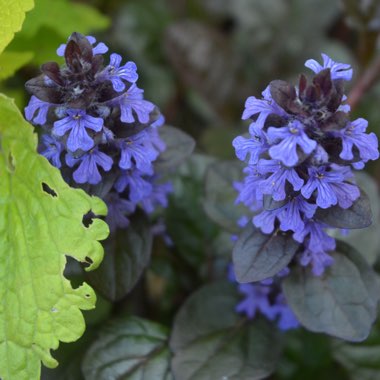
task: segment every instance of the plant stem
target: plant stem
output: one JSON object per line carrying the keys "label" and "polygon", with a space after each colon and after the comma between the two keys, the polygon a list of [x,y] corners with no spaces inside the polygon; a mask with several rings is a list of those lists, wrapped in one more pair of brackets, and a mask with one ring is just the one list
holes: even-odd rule
{"label": "plant stem", "polygon": [[372,63],[363,73],[359,78],[354,86],[350,92],[348,96],[348,103],[351,107],[352,110],[358,105],[362,98],[369,89],[376,83],[380,76],[380,55]]}

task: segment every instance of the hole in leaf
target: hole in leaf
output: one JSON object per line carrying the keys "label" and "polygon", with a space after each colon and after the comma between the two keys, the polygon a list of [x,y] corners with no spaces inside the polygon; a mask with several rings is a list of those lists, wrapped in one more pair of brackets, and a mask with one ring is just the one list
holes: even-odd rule
{"label": "hole in leaf", "polygon": [[82,219],[82,224],[87,228],[91,225],[95,216],[91,209],[90,211],[85,214]]}
{"label": "hole in leaf", "polygon": [[86,299],[87,298],[90,298],[91,297],[90,294],[85,294]]}
{"label": "hole in leaf", "polygon": [[86,256],[85,259],[86,260],[82,262],[82,266],[85,268],[86,268],[93,264],[93,260],[90,257]]}
{"label": "hole in leaf", "polygon": [[57,197],[57,193],[52,189],[45,183],[43,181],[42,186],[42,190],[53,197]]}
{"label": "hole in leaf", "polygon": [[63,273],[65,278],[69,280],[73,289],[77,289],[78,288],[82,285],[83,281],[81,277],[82,277],[83,271],[80,263],[76,260],[70,256],[66,255],[66,265]]}
{"label": "hole in leaf", "polygon": [[15,171],[15,161],[13,156],[10,152],[8,156],[8,161],[7,165],[10,171],[13,172]]}

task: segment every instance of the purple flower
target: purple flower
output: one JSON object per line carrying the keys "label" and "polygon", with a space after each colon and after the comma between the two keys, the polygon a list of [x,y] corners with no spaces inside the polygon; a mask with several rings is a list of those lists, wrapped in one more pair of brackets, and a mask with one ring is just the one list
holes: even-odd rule
{"label": "purple flower", "polygon": [[330,266],[334,263],[334,259],[324,251],[315,252],[310,250],[311,249],[307,249],[301,254],[299,262],[303,266],[308,266],[310,263],[312,267],[312,273],[316,276],[321,276],[324,272],[326,268]]}
{"label": "purple flower", "polygon": [[150,194],[146,197],[141,200],[141,207],[149,214],[153,212],[157,206],[160,206],[166,208],[168,204],[168,194],[173,192],[173,187],[171,183],[156,184],[153,180],[152,186],[152,190]]}
{"label": "purple flower", "polygon": [[58,141],[49,135],[43,135],[41,139],[42,140],[42,144],[41,148],[44,147],[44,149],[40,149],[40,154],[47,158],[55,167],[60,168],[61,168],[61,163],[60,156],[62,152],[63,148],[63,144],[62,144]]}
{"label": "purple flower", "polygon": [[[104,43],[100,42],[99,44],[94,47],[93,48],[93,55],[103,54],[107,52],[108,50],[108,48]],[[61,44],[57,50],[56,51],[57,55],[61,57],[63,57],[65,52],[66,46],[66,44]],[[96,39],[92,36],[86,36],[87,40],[89,41],[91,45],[94,45],[96,43]]]}
{"label": "purple flower", "polygon": [[58,136],[63,136],[66,132],[70,131],[70,133],[66,143],[68,149],[73,152],[77,151],[79,149],[87,151],[94,146],[94,140],[87,134],[86,128],[90,129],[96,132],[102,131],[103,123],[103,119],[87,115],[85,111],[78,109],[68,109],[66,112],[68,116],[63,119],[56,121],[53,128],[53,133]]}
{"label": "purple flower", "polygon": [[324,231],[325,225],[316,221],[312,220],[305,221],[303,230],[298,230],[293,234],[293,238],[300,243],[304,242],[307,237],[307,246],[309,250],[316,253],[321,252],[334,250],[336,246],[335,239],[330,236]]}
{"label": "purple flower", "polygon": [[69,167],[73,167],[76,163],[80,162],[79,166],[73,174],[73,177],[76,182],[80,184],[86,183],[95,184],[99,183],[101,180],[101,176],[99,172],[98,166],[102,167],[104,171],[108,171],[111,169],[113,162],[111,158],[96,148],[78,158],[73,157],[69,152],[66,156],[66,162]]}
{"label": "purple flower", "polygon": [[342,104],[338,107],[337,111],[346,112],[344,113],[349,113],[351,110],[351,106],[349,104],[345,104],[343,103],[347,101],[347,99],[348,99],[346,95],[343,95],[342,100]]}
{"label": "purple flower", "polygon": [[111,81],[115,91],[120,92],[125,89],[125,84],[123,80],[127,81],[131,83],[135,83],[138,79],[137,68],[135,63],[130,61],[124,65],[120,66],[122,58],[119,54],[113,53],[110,57],[110,64],[106,67],[105,72],[105,78]]}
{"label": "purple flower", "polygon": [[271,288],[265,285],[255,284],[250,283],[248,284],[241,284],[238,286],[239,292],[243,294],[245,297],[236,307],[236,311],[239,313],[244,313],[249,319],[253,319],[258,311],[265,315],[268,319],[273,320],[275,317],[275,311],[272,306],[269,302],[269,295]]}
{"label": "purple flower", "polygon": [[273,232],[274,230],[274,224],[276,219],[286,206],[285,206],[280,207],[280,208],[272,210],[264,210],[253,218],[253,223],[256,227],[260,228],[263,233],[269,234]]}
{"label": "purple flower", "polygon": [[350,207],[353,201],[359,197],[360,193],[356,186],[343,181],[348,177],[353,175],[346,167],[340,167],[337,165],[333,164],[329,166],[326,165],[317,167],[312,167],[308,168],[309,179],[300,191],[305,198],[309,199],[316,189],[317,195],[316,202],[318,206],[325,209],[333,205],[339,203],[341,207],[346,208]]}
{"label": "purple flower", "polygon": [[341,183],[331,183],[331,185],[334,190],[338,200],[338,204],[341,208],[346,209],[352,206],[353,202],[357,199],[358,199],[360,195],[360,191],[358,187],[354,184],[346,183],[348,182],[345,182]]}
{"label": "purple flower", "polygon": [[285,331],[299,327],[299,323],[296,317],[293,312],[289,307],[283,294],[281,292],[276,298],[273,308],[278,318],[278,326],[280,330]]}
{"label": "purple flower", "polygon": [[248,216],[244,215],[242,216],[238,219],[237,224],[239,227],[243,228],[250,222],[250,218]]}
{"label": "purple flower", "polygon": [[136,204],[142,200],[150,195],[153,189],[152,184],[148,181],[142,177],[143,174],[137,170],[131,170],[127,171],[123,171],[119,177],[115,184],[115,188],[118,192],[122,192],[128,188],[129,190],[129,198],[132,202]]}
{"label": "purple flower", "polygon": [[146,143],[149,147],[149,149],[151,149],[156,150],[157,154],[158,155],[164,151],[165,151],[166,147],[165,143],[161,138],[158,131],[158,128],[153,126],[157,121],[156,122],[152,124],[150,128],[148,128],[145,130],[148,136],[147,140],[146,138]]}
{"label": "purple flower", "polygon": [[291,230],[295,232],[303,230],[304,226],[304,220],[310,219],[314,214],[318,206],[309,203],[300,195],[293,198],[282,208],[282,212],[278,216],[280,223],[280,230],[285,231]]}
{"label": "purple flower", "polygon": [[119,163],[120,168],[127,170],[133,168],[134,166],[143,173],[148,174],[153,174],[153,169],[152,162],[158,157],[158,153],[153,147],[153,146],[146,143],[149,137],[145,131],[143,131],[135,135],[129,137],[124,141],[120,144],[121,152],[121,157]]}
{"label": "purple flower", "polygon": [[284,200],[286,197],[286,183],[287,181],[293,185],[294,190],[299,191],[304,183],[303,179],[300,178],[295,169],[287,168],[282,166],[280,162],[275,160],[267,160],[261,159],[258,164],[258,170],[260,174],[274,173],[268,177],[260,182],[260,191],[264,194],[271,194],[273,199],[276,201]]}
{"label": "purple flower", "polygon": [[263,204],[263,196],[260,190],[260,184],[262,180],[262,176],[258,172],[256,167],[252,166],[249,166],[244,169],[244,171],[247,175],[242,183],[236,181],[234,184],[235,189],[239,192],[238,196],[235,202],[237,204],[242,203],[253,210],[257,210],[261,208]]}
{"label": "purple flower", "polygon": [[353,168],[357,170],[361,170],[365,167],[365,163],[363,161],[359,161],[351,164]]}
{"label": "purple flower", "polygon": [[245,160],[247,155],[250,155],[249,164],[252,165],[257,163],[261,154],[267,150],[268,148],[266,141],[266,137],[260,126],[256,123],[251,123],[249,130],[251,138],[247,139],[241,136],[236,137],[233,141],[233,145],[236,151],[236,155],[241,161]]}
{"label": "purple flower", "polygon": [[344,128],[334,133],[334,135],[342,139],[342,152],[340,153],[340,157],[345,160],[352,160],[354,156],[352,151],[354,146],[358,149],[361,158],[365,163],[369,160],[375,160],[379,158],[378,143],[377,137],[374,133],[366,134],[365,132],[368,125],[368,121],[362,118],[360,118],[350,123]]}
{"label": "purple flower", "polygon": [[121,114],[121,121],[128,123],[132,123],[136,121],[133,110],[137,117],[140,123],[148,123],[150,114],[155,108],[154,104],[150,102],[143,99],[143,90],[139,89],[134,83],[128,90],[128,91],[118,98],[117,98],[120,106]]}
{"label": "purple flower", "polygon": [[46,102],[43,101],[39,99],[35,96],[33,95],[31,98],[27,107],[25,107],[25,116],[27,120],[32,122],[37,125],[44,125],[46,122],[47,114],[49,109],[53,104]]}
{"label": "purple flower", "polygon": [[339,63],[334,61],[325,54],[322,53],[323,65],[319,64],[316,60],[310,59],[305,62],[305,66],[310,69],[317,74],[321,71],[325,69],[329,68],[331,72],[331,76],[332,80],[339,79],[350,81],[352,78],[353,71],[350,65],[348,64]]}
{"label": "purple flower", "polygon": [[153,130],[155,130],[163,125],[164,125],[165,121],[165,119],[164,115],[160,114],[158,118],[149,126],[151,126]]}
{"label": "purple flower", "polygon": [[262,94],[265,98],[262,100],[258,99],[253,96],[248,97],[245,104],[245,108],[242,117],[243,120],[245,120],[258,114],[259,114],[256,123],[259,128],[263,128],[266,120],[269,115],[273,113],[282,116],[288,116],[284,110],[275,103],[270,94],[269,85]]}
{"label": "purple flower", "polygon": [[320,165],[328,163],[329,157],[328,153],[326,151],[322,146],[318,144],[313,154],[312,161],[315,165]]}
{"label": "purple flower", "polygon": [[274,141],[281,140],[276,144],[272,145],[269,150],[270,156],[274,159],[280,160],[285,165],[291,167],[297,164],[298,160],[297,150],[297,146],[301,147],[305,154],[310,154],[317,146],[317,142],[309,138],[305,132],[303,124],[296,120],[294,120],[285,127],[276,128],[272,127],[269,128],[267,133],[268,139]]}
{"label": "purple flower", "polygon": [[151,231],[154,237],[155,236],[160,236],[168,247],[173,247],[174,243],[167,231],[166,225],[163,219],[164,218],[159,218],[157,222],[151,227]]}
{"label": "purple flower", "polygon": [[106,221],[109,226],[110,231],[114,231],[118,228],[126,228],[130,224],[129,219],[125,216],[134,212],[136,205],[129,201],[120,197],[117,193],[111,193],[107,195],[105,200],[108,208],[108,212],[106,217]]}

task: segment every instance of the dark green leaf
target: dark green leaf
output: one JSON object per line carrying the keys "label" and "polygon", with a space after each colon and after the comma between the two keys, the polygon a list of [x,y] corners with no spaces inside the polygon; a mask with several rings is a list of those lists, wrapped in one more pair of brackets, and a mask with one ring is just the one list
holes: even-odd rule
{"label": "dark green leaf", "polygon": [[282,356],[276,374],[276,380],[339,380],[348,380],[346,373],[334,360],[332,356],[331,338],[328,335],[312,333],[305,329],[300,328],[292,330],[287,333]]}
{"label": "dark green leaf", "polygon": [[301,323],[310,330],[316,332],[323,332],[350,341],[361,341],[367,338],[377,314],[377,307],[380,295],[380,287],[378,277],[356,250],[345,243],[339,242],[336,251],[331,254],[335,261],[331,267],[326,270],[323,276],[319,277],[314,276],[309,269],[301,268],[294,268],[289,276],[284,280],[283,287],[287,301]]}
{"label": "dark green leaf", "polygon": [[175,247],[184,260],[198,270],[206,261],[205,256],[211,254],[211,242],[215,239],[218,234],[218,228],[206,215],[202,206],[201,200],[203,196],[203,185],[206,168],[214,162],[214,158],[204,155],[194,154],[182,165],[177,169],[175,178],[173,178],[174,191],[170,199],[169,206],[165,211],[165,219],[169,235],[172,237]]}
{"label": "dark green leaf", "polygon": [[86,354],[82,364],[82,369],[86,380],[97,380],[114,379],[133,380],[137,379],[142,380],[168,380],[172,378],[170,372],[169,364],[170,354],[167,344],[167,333],[166,328],[156,323],[131,316],[131,317],[115,320],[100,330],[98,337],[90,347]]}
{"label": "dark green leaf", "polygon": [[358,229],[365,228],[371,225],[372,221],[371,205],[368,197],[365,192],[361,190],[361,195],[353,204],[350,208],[346,209],[336,206],[326,209],[318,209],[316,213],[315,218],[331,227],[346,229]]}
{"label": "dark green leaf", "polygon": [[215,223],[232,232],[236,232],[240,229],[237,224],[238,219],[244,214],[244,208],[240,205],[236,205],[235,201],[238,194],[233,185],[235,181],[241,180],[243,176],[241,162],[234,160],[236,161],[230,161],[218,162],[210,166],[207,171],[205,181],[205,199],[203,203],[204,209],[207,214]]}
{"label": "dark green leaf", "polygon": [[176,128],[169,126],[164,126],[160,128],[160,136],[166,145],[166,149],[159,157],[155,163],[155,169],[160,172],[173,169],[174,170],[190,156],[193,151],[195,146],[195,142],[192,137],[180,130]]}
{"label": "dark green leaf", "polygon": [[373,216],[373,222],[371,226],[364,229],[350,230],[348,234],[344,236],[339,236],[339,230],[334,230],[335,237],[338,237],[351,245],[359,251],[365,258],[369,264],[374,264],[379,254],[380,240],[379,227],[380,229],[380,210],[378,188],[377,184],[373,178],[364,172],[359,172],[355,175],[357,184],[362,188],[369,197]]}
{"label": "dark green leaf", "polygon": [[86,277],[89,283],[93,285],[98,291],[108,299],[115,301],[122,299],[136,284],[147,265],[150,259],[152,243],[152,236],[148,219],[142,212],[138,212],[131,218],[131,222],[127,229],[118,230],[104,243],[105,253],[104,260],[96,271],[92,272],[86,273]]}
{"label": "dark green leaf", "polygon": [[266,321],[256,320],[251,323],[239,317],[234,310],[238,301],[237,295],[234,285],[223,282],[205,286],[192,295],[185,303],[176,318],[170,343],[171,348],[174,353],[172,367],[175,378],[182,380],[203,380],[218,379],[241,380],[257,380],[266,378],[274,370],[279,350],[279,342],[275,340],[276,330],[270,327]]}
{"label": "dark green leaf", "polygon": [[260,281],[273,276],[286,267],[292,259],[300,245],[299,243],[295,242],[291,235],[275,232],[271,234],[264,234],[258,229],[250,225],[242,232],[233,250],[233,259],[235,274],[238,281],[244,283]]}
{"label": "dark green leaf", "polygon": [[337,341],[333,348],[333,354],[335,359],[345,368],[346,368],[350,375],[350,379],[355,380],[371,380],[379,378],[380,368],[380,331],[378,325],[376,329],[375,327],[366,341],[359,345],[357,344],[350,344]]}

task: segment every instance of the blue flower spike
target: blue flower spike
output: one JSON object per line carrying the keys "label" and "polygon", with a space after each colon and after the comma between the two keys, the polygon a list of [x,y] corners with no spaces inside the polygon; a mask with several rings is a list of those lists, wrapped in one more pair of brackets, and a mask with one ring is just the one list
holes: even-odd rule
{"label": "blue flower spike", "polygon": [[[286,269],[288,273],[296,264],[309,269],[313,276],[322,276],[328,267],[335,265],[331,253],[336,247],[335,239],[326,233],[330,226],[317,218],[332,208],[346,210],[354,205],[360,198],[361,192],[355,183],[354,170],[362,169],[367,161],[379,159],[378,140],[375,134],[366,132],[368,122],[362,118],[351,121],[349,115],[350,109],[343,91],[343,81],[351,80],[353,72],[350,65],[336,62],[322,53],[322,64],[310,58],[305,64],[315,75],[309,84],[306,76],[302,75],[297,87],[280,80],[274,80],[264,91],[262,100],[251,96],[246,101],[242,119],[250,119],[249,138],[238,136],[233,141],[237,158],[246,163],[244,181],[233,184],[238,193],[236,203],[244,203],[252,217],[245,218],[264,234],[281,234],[294,240],[299,246]],[[258,312],[271,320],[276,319],[280,329],[295,328],[298,324],[281,291],[281,279],[284,274],[279,272],[272,277],[260,282],[240,284],[238,289],[245,296],[236,310],[251,319]],[[268,199],[276,206],[264,207]]]}
{"label": "blue flower spike", "polygon": [[123,65],[121,56],[115,53],[110,54],[109,65],[103,66],[103,54],[107,53],[108,48],[103,42],[97,43],[95,37],[72,33],[66,44],[62,44],[57,51],[58,56],[64,57],[66,64],[60,67],[57,63],[51,62],[41,66],[42,74],[26,82],[26,88],[32,95],[28,105],[25,109],[25,117],[29,121],[44,128],[39,151],[55,166],[61,169],[67,179],[73,186],[82,187],[96,196],[99,190],[110,208],[107,218],[111,231],[121,228],[126,228],[129,224],[128,216],[132,214],[138,206],[150,214],[157,206],[166,207],[168,194],[172,191],[170,184],[160,182],[159,176],[155,173],[153,163],[166,148],[159,134],[160,126],[164,124],[164,118],[153,103],[144,99],[144,91],[136,86],[138,76],[136,63],[128,61]]}

